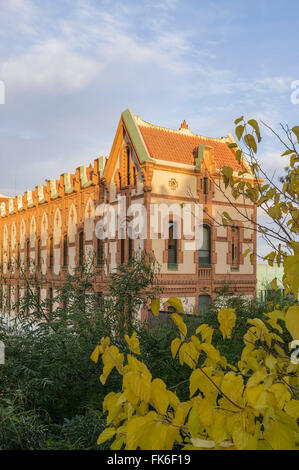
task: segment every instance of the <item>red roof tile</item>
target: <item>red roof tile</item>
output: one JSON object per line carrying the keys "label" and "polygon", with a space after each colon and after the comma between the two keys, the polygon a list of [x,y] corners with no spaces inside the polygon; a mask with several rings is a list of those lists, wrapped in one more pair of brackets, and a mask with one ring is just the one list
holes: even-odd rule
{"label": "red roof tile", "polygon": [[169,131],[156,127],[150,127],[138,125],[150,156],[155,159],[156,159],[194,165],[195,163],[195,156],[199,145],[206,145],[214,148],[214,157],[217,168],[221,168],[224,166],[231,166],[236,172],[244,169],[243,165],[239,165],[235,158],[235,152],[228,147],[228,143],[214,140],[193,135],[187,135]]}

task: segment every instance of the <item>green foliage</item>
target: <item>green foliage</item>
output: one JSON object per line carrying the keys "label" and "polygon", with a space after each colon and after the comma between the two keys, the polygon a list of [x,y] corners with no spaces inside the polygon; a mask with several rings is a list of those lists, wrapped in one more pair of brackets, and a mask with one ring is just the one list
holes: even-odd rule
{"label": "green foliage", "polygon": [[0,316],[0,339],[5,345],[5,364],[1,365],[0,384],[0,413],[2,425],[0,423],[0,448],[12,449],[55,448],[94,448],[97,440],[91,430],[99,427],[103,416],[97,411],[99,402],[109,391],[118,389],[121,381],[117,374],[112,374],[108,385],[104,385],[99,382],[95,364],[90,361],[89,357],[99,337],[116,334],[116,325],[121,325],[123,321],[123,307],[133,295],[137,305],[142,307],[149,292],[154,292],[154,272],[148,257],[144,256],[134,260],[114,274],[106,295],[99,296],[95,288],[96,271],[87,263],[76,271],[73,276],[68,276],[65,283],[54,292],[51,313],[49,300],[39,301],[36,295],[36,288],[40,286],[38,279],[23,276],[27,287],[25,297],[20,301],[18,317],[8,323]]}

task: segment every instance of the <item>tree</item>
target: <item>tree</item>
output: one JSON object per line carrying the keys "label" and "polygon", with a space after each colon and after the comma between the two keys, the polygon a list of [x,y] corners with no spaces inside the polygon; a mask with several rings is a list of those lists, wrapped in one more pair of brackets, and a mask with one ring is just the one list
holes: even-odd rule
{"label": "tree", "polygon": [[[189,385],[189,400],[182,401],[169,389],[164,381],[158,378],[153,378],[151,372],[139,358],[142,354],[136,333],[125,337],[131,352],[125,356],[116,345],[110,345],[110,337],[103,337],[90,357],[96,364],[101,356],[104,367],[100,382],[105,383],[112,370],[116,369],[122,378],[122,389],[118,392],[111,392],[104,398],[103,411],[107,413],[107,428],[99,435],[98,444],[110,441],[112,450],[125,449],[223,449],[296,449],[299,444],[299,369],[298,350],[292,351],[299,343],[299,305],[296,301],[290,306],[264,313],[264,322],[259,318],[248,319],[249,327],[244,336],[244,347],[237,367],[231,365],[213,344],[213,328],[202,323],[191,337],[186,325],[178,313],[170,314],[180,333],[171,343],[171,355],[178,358],[180,365],[186,364],[190,368]],[[258,145],[261,139],[260,128],[255,120],[245,121],[243,117],[235,121],[237,138],[244,143],[249,157],[249,168],[235,177],[232,168],[224,167],[222,173],[224,184],[232,188],[234,198],[248,198],[264,210],[276,225],[276,229],[257,224],[255,228],[266,236],[273,251],[265,257],[270,265],[275,261],[284,267],[283,287],[297,299],[299,286],[299,242],[295,240],[299,230],[298,203],[299,193],[298,162],[299,126],[286,131],[288,144],[283,156],[289,157],[290,163],[281,189],[270,180],[266,185],[260,178],[261,167],[256,156]],[[218,311],[218,319],[223,339],[229,341],[236,321],[236,314],[234,308],[223,308]],[[183,312],[182,304],[176,299],[168,299],[178,312]],[[159,313],[159,300],[153,300],[151,305],[154,315]],[[235,143],[231,145],[236,148],[236,159],[241,162],[242,150]],[[243,177],[251,170],[251,181]],[[230,218],[223,214],[223,224]]]}

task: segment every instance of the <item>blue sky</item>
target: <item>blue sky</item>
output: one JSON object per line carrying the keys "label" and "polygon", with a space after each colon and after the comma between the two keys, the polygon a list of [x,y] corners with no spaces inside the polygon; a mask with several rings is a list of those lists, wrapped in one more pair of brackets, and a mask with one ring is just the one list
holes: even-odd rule
{"label": "blue sky", "polygon": [[[192,131],[203,135],[219,137],[233,131],[233,120],[243,114],[263,120],[279,130],[279,122],[287,122],[290,126],[299,125],[299,106],[291,103],[291,83],[299,78],[299,1],[255,0],[251,1],[233,0],[204,1],[178,0],[129,0],[125,2],[92,0],[0,0],[0,80],[4,81],[6,89],[6,103],[0,106],[0,193],[11,195],[33,188],[48,178],[54,178],[66,171],[73,172],[80,164],[87,164],[99,155],[108,155],[121,112],[128,107],[147,121],[168,127],[179,128],[181,121],[186,119]],[[266,132],[261,148],[261,157],[266,167],[280,175],[285,162],[279,155],[280,147]]]}

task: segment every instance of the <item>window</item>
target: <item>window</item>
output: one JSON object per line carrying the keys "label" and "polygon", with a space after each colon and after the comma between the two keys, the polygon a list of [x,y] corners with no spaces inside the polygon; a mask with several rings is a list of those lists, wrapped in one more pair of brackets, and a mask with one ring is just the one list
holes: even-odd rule
{"label": "window", "polygon": [[102,266],[103,265],[104,253],[103,240],[99,238],[97,238],[97,264],[98,266]]}
{"label": "window", "polygon": [[210,227],[206,225],[202,225],[200,228],[200,241],[202,241],[201,247],[200,247],[198,255],[198,264],[201,265],[210,265],[211,263],[211,231]]}
{"label": "window", "polygon": [[41,242],[40,237],[37,241],[37,267],[39,268],[41,264]]}
{"label": "window", "polygon": [[168,227],[169,231],[168,246],[168,269],[176,268],[177,266],[177,241],[176,234],[177,224],[174,222],[169,222]]}
{"label": "window", "polygon": [[128,259],[131,260],[132,260],[133,254],[133,242],[132,238],[128,238]]}
{"label": "window", "polygon": [[8,292],[7,307],[8,313],[10,313],[11,309],[11,286],[9,283],[8,288]]}
{"label": "window", "polygon": [[26,245],[26,255],[27,267],[29,267],[30,263],[30,244],[29,240],[27,240]]}
{"label": "window", "polygon": [[127,232],[128,236],[128,257],[129,261],[132,260],[133,254],[133,231],[131,226],[129,225]]}
{"label": "window", "polygon": [[121,263],[122,265],[125,261],[125,240],[123,237],[121,240]]}
{"label": "window", "polygon": [[20,245],[18,242],[17,247],[17,266],[19,269],[20,265]]}
{"label": "window", "polygon": [[84,235],[82,230],[80,233],[79,231],[79,266],[81,266],[83,265],[84,257]]}
{"label": "window", "polygon": [[208,295],[200,295],[198,298],[198,310],[199,314],[203,314],[208,312],[210,305],[211,301],[211,297]]}
{"label": "window", "polygon": [[67,234],[65,234],[63,240],[63,266],[67,266],[68,262],[68,243]]}
{"label": "window", "polygon": [[16,305],[16,309],[17,313],[19,313],[20,307],[20,288],[18,284],[17,287],[17,294]]}
{"label": "window", "polygon": [[53,267],[54,248],[53,245],[53,237],[51,237],[49,243],[49,266],[51,270]]}
{"label": "window", "polygon": [[51,314],[53,311],[53,289],[51,286],[49,289],[49,313]]}
{"label": "window", "polygon": [[238,268],[239,264],[239,228],[237,227],[232,227],[231,230],[232,237],[231,240],[231,267],[234,268]]}
{"label": "window", "polygon": [[130,183],[130,151],[128,147],[127,149],[127,184],[129,187]]}
{"label": "window", "polygon": [[40,287],[38,287],[36,289],[36,293],[37,307],[37,311],[38,313],[40,309],[41,297],[41,291]]}
{"label": "window", "polygon": [[203,191],[206,196],[208,193],[208,178],[206,177],[204,177],[204,191]]}

